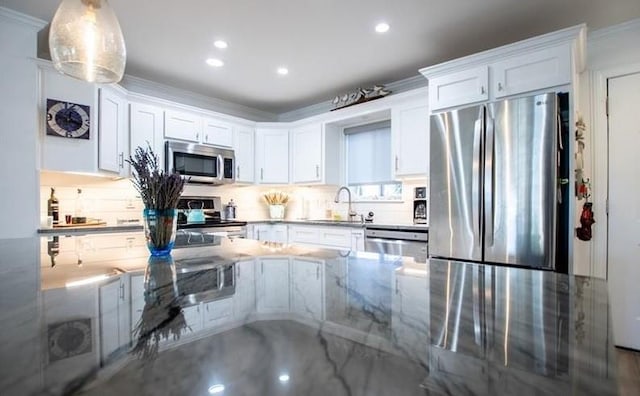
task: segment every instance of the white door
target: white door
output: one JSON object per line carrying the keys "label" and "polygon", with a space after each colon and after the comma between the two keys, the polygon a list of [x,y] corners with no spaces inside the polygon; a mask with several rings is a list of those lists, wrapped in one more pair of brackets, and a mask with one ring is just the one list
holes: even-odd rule
{"label": "white door", "polygon": [[[608,282],[613,323],[615,345],[636,349],[640,349],[640,290],[638,283],[640,279],[640,266],[638,262],[640,250],[640,184],[637,179],[640,172],[640,163],[637,158],[640,145],[640,73],[609,79],[609,194],[608,241]],[[593,227],[599,227],[597,222]]]}
{"label": "white door", "polygon": [[164,166],[164,150],[163,127],[163,113],[160,108],[153,106],[132,102],[130,105],[130,154],[133,155],[137,147],[146,148],[148,143],[158,156],[161,165]]}
{"label": "white door", "polygon": [[234,127],[234,147],[236,162],[236,182],[250,183],[254,183],[254,170],[255,166],[254,155],[254,139],[255,133],[254,129],[247,127]]}
{"label": "white door", "polygon": [[312,124],[291,131],[291,150],[292,162],[291,166],[292,178],[292,183],[303,183],[320,182],[322,179],[322,128],[321,124]]}
{"label": "white door", "polygon": [[256,160],[258,164],[257,169],[258,173],[257,178],[259,183],[270,184],[287,184],[289,181],[289,138],[287,130],[258,130],[256,134]]}
{"label": "white door", "polygon": [[424,103],[419,102],[394,108],[392,112],[392,140],[394,148],[394,173],[396,177],[409,175],[427,177],[429,170],[429,113],[428,106],[425,99]]}
{"label": "white door", "polygon": [[128,169],[124,160],[124,153],[128,152],[127,143],[126,118],[126,102],[123,95],[110,88],[101,88],[99,94],[99,126],[98,130],[99,136],[99,169],[117,173],[121,176],[128,176]]}
{"label": "white door", "polygon": [[232,129],[230,125],[224,122],[214,119],[208,119],[210,118],[204,120],[203,125],[203,136],[202,143],[212,145],[226,147],[232,147],[233,143],[233,138]]}
{"label": "white door", "polygon": [[289,313],[289,260],[285,258],[279,259],[263,259],[259,260],[259,265],[256,286],[256,291],[257,311],[260,313]]}
{"label": "white door", "polygon": [[322,262],[318,261],[297,259],[293,259],[291,263],[292,289],[291,291],[292,301],[291,312],[304,316],[311,319],[319,320],[323,320],[322,297]]}

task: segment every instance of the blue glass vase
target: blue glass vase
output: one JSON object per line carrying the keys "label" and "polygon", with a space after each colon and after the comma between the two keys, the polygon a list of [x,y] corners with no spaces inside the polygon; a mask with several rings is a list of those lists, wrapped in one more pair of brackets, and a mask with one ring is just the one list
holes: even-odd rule
{"label": "blue glass vase", "polygon": [[177,209],[150,209],[148,208],[143,210],[143,218],[145,235],[147,246],[152,256],[164,256],[169,255],[174,245],[177,227]]}

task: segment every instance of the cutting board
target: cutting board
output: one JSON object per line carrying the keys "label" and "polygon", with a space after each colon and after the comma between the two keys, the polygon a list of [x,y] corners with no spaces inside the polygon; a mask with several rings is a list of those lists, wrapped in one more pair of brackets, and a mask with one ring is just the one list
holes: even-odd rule
{"label": "cutting board", "polygon": [[93,221],[95,222],[91,222],[76,224],[62,224],[54,225],[54,228],[60,228],[91,227],[95,227],[106,226],[106,222],[102,221]]}

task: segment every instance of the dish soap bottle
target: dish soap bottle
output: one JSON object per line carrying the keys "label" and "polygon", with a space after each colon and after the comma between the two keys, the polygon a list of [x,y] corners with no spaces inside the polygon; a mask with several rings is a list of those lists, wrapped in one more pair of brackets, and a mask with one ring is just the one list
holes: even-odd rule
{"label": "dish soap bottle", "polygon": [[51,193],[50,197],[47,202],[47,210],[48,216],[52,216],[53,218],[53,224],[54,226],[59,224],[59,202],[57,198],[54,194],[56,189],[52,188],[51,189]]}
{"label": "dish soap bottle", "polygon": [[74,216],[72,223],[77,224],[82,224],[86,223],[86,219],[84,211],[85,210],[83,197],[82,194],[82,190],[78,188],[77,191],[77,195],[75,203],[75,207]]}

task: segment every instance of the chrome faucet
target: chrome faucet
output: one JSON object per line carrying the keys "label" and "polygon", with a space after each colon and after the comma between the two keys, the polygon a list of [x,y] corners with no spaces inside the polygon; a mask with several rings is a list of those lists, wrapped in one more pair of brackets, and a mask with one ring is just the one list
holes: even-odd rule
{"label": "chrome faucet", "polygon": [[352,204],[351,193],[350,189],[346,186],[341,186],[337,191],[337,192],[333,202],[338,203],[340,202],[340,194],[342,190],[346,190],[346,191],[348,195],[348,211],[349,221],[354,221],[357,214],[352,208]]}

